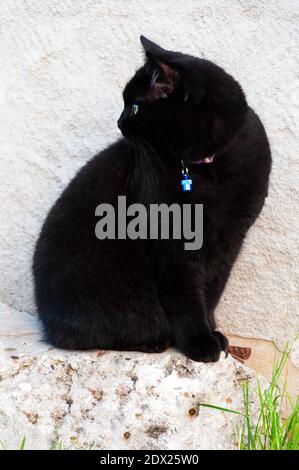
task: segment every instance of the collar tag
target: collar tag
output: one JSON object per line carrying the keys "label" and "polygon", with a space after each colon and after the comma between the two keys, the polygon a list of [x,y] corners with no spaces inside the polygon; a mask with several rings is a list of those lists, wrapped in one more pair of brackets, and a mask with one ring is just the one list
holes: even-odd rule
{"label": "collar tag", "polygon": [[189,176],[189,174],[188,167],[183,163],[185,162],[181,161],[182,165],[182,175],[180,183],[181,183],[181,187],[183,192],[190,192],[192,189],[192,180]]}

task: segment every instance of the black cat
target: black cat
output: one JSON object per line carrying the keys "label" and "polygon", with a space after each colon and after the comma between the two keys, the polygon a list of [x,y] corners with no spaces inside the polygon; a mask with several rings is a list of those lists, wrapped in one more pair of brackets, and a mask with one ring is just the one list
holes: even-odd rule
{"label": "black cat", "polygon": [[[124,108],[117,124],[125,137],[98,154],[79,171],[51,210],[44,224],[35,250],[33,266],[36,302],[47,340],[58,348],[89,349],[95,348],[159,352],[172,345],[195,361],[217,361],[221,351],[228,348],[227,338],[215,330],[214,312],[247,231],[261,211],[267,192],[271,161],[269,145],[263,126],[254,111],[248,107],[243,91],[237,82],[221,68],[208,61],[176,52],[167,51],[141,36],[141,40],[146,56],[145,65],[139,69],[124,90]],[[130,203],[139,202],[147,206],[151,203],[203,203],[204,235],[203,247],[196,251],[185,251],[181,241],[127,239],[99,240],[95,235],[95,208],[101,203],[109,203],[116,207],[118,195],[125,195]],[[193,183],[192,191],[183,192],[180,186],[181,166],[188,167]]]}

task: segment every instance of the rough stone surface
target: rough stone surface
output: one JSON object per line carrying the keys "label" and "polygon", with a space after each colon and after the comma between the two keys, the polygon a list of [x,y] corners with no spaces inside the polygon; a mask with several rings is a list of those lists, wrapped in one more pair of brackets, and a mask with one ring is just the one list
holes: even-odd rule
{"label": "rough stone surface", "polygon": [[[83,2],[67,0],[7,0],[0,3],[0,163],[1,185],[0,213],[1,221],[0,244],[0,301],[20,311],[34,313],[30,267],[34,243],[47,211],[78,168],[95,153],[120,136],[115,123],[122,108],[121,91],[126,81],[143,61],[138,37],[141,32],[164,46],[208,58],[223,66],[241,82],[251,105],[260,115],[267,129],[273,151],[273,169],[268,200],[261,216],[250,232],[217,312],[219,325],[227,333],[279,341],[281,345],[298,331],[299,318],[298,299],[298,147],[296,139],[296,126],[298,119],[298,2],[291,0],[245,0],[187,1],[163,0],[151,3],[146,0],[90,0]],[[299,346],[292,357],[299,365]]]}
{"label": "rough stone surface", "polygon": [[0,318],[0,438],[10,449],[19,448],[22,439],[26,435],[26,447],[32,449],[48,449],[60,442],[66,447],[109,449],[233,449],[237,446],[236,428],[239,423],[238,416],[197,406],[200,402],[213,404],[242,411],[242,381],[247,378],[252,379],[252,372],[229,356],[226,360],[223,355],[217,364],[204,364],[196,363],[171,350],[161,354],[151,355],[146,354],[94,351],[85,353],[58,351],[41,342],[36,317],[9,310]]}

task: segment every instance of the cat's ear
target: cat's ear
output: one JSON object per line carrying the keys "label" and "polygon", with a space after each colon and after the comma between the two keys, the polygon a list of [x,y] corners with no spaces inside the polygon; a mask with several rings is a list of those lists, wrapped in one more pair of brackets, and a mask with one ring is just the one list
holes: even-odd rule
{"label": "cat's ear", "polygon": [[170,65],[168,61],[169,57],[169,52],[163,49],[159,46],[141,35],[140,39],[145,51],[147,57],[149,62],[153,64],[153,71],[151,79],[151,85],[152,91],[155,97],[165,97],[174,91],[178,77],[178,71]]}
{"label": "cat's ear", "polygon": [[[179,53],[165,50],[158,45],[143,36],[139,36],[146,55],[149,61],[155,62],[163,72],[166,78],[167,90],[168,94],[175,89],[178,82],[178,77],[183,85],[184,93],[183,97],[184,101],[190,101],[197,105],[201,104],[204,93],[205,92],[201,84],[198,80],[197,74],[193,72],[192,62],[189,57]],[[157,84],[158,89],[162,87]]]}
{"label": "cat's ear", "polygon": [[155,61],[153,64],[152,69],[150,86],[151,88],[151,93],[157,98],[165,98],[174,91],[178,77],[178,73],[173,69],[166,64],[159,62]]}
{"label": "cat's ear", "polygon": [[141,35],[140,38],[141,43],[147,56],[147,57],[151,58],[154,57],[159,60],[163,60],[167,59],[167,56],[169,56],[169,52],[159,46],[145,37]]}

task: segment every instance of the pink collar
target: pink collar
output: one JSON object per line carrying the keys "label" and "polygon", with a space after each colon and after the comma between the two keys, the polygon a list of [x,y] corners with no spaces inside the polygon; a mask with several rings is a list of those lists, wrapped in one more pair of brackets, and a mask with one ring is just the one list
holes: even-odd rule
{"label": "pink collar", "polygon": [[214,157],[215,159],[215,153],[214,155],[206,157],[202,159],[198,160],[192,160],[187,163],[189,164],[209,164],[213,163]]}

